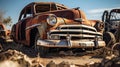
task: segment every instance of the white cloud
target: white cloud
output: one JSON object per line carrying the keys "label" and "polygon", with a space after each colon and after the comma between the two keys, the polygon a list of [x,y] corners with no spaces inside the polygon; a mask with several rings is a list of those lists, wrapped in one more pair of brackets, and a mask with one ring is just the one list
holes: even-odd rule
{"label": "white cloud", "polygon": [[90,10],[90,11],[86,13],[92,14],[101,13],[105,11],[105,10],[109,10],[113,9],[118,8],[120,9],[120,7],[116,7],[112,8],[102,8]]}
{"label": "white cloud", "polygon": [[87,17],[89,19],[94,20],[92,19],[97,20],[101,20],[101,18],[102,14],[100,13],[96,14],[88,14]]}
{"label": "white cloud", "polygon": [[86,11],[88,19],[96,19],[101,20],[102,15],[105,10],[108,10],[109,11],[113,9],[118,8],[120,9],[120,7],[116,7],[112,8],[101,8],[90,10],[87,12]]}

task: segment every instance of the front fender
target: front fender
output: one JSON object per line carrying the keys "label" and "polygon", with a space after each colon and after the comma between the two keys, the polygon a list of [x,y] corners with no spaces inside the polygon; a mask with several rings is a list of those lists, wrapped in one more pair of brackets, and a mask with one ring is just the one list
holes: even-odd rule
{"label": "front fender", "polygon": [[42,38],[46,38],[47,36],[47,30],[46,32],[47,28],[47,25],[48,24],[44,23],[38,26],[37,27],[39,33],[41,37]]}
{"label": "front fender", "polygon": [[36,27],[41,26],[41,24],[36,24],[26,27],[26,30],[32,29]]}
{"label": "front fender", "polygon": [[47,30],[47,26],[46,22],[42,22],[44,23],[40,23],[32,25],[27,27],[26,30],[32,30],[37,29],[38,32],[42,38],[46,38],[48,36],[46,34]]}

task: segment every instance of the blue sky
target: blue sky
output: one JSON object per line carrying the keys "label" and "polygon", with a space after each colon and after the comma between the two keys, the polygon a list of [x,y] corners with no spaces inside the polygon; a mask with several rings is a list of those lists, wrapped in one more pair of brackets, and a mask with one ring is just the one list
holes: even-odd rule
{"label": "blue sky", "polygon": [[108,9],[109,10],[113,8],[120,8],[120,0],[0,0],[0,10],[4,10],[6,12],[5,16],[10,16],[12,18],[12,22],[15,23],[17,22],[19,15],[19,14],[23,7],[30,3],[35,1],[38,2],[36,1],[41,2],[41,1],[48,2],[55,2],[63,4],[70,8],[80,7],[80,9],[84,11],[87,16],[88,19],[101,19],[102,14],[104,10]]}

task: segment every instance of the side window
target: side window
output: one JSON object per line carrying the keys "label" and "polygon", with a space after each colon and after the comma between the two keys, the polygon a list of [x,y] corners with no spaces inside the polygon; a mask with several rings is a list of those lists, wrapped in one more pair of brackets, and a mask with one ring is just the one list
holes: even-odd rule
{"label": "side window", "polygon": [[19,19],[20,20],[24,19],[33,15],[32,8],[33,7],[29,6],[25,8],[24,8],[21,13]]}
{"label": "side window", "polygon": [[19,20],[20,20],[24,19],[25,15],[25,10],[22,10],[21,14],[20,15]]}
{"label": "side window", "polygon": [[32,16],[32,11],[31,6],[30,6],[26,8],[25,17],[26,18]]}
{"label": "side window", "polygon": [[25,15],[25,11],[21,16],[21,20],[24,19]]}

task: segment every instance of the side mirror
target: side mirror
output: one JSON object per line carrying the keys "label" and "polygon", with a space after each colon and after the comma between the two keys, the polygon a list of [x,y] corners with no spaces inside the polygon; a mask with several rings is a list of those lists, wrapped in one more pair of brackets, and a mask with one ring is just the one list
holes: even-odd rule
{"label": "side mirror", "polygon": [[86,21],[82,18],[76,18],[75,21],[79,22],[83,22]]}

